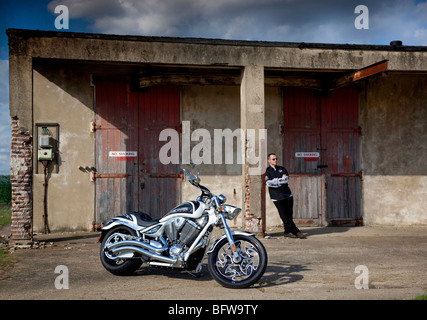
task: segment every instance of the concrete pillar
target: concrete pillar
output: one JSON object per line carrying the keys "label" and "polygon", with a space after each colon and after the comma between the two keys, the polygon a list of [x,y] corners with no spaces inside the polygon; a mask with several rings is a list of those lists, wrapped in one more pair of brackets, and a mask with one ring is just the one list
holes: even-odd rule
{"label": "concrete pillar", "polygon": [[262,186],[263,187],[262,175],[265,171],[266,159],[266,143],[265,116],[264,81],[264,67],[261,65],[248,65],[242,70],[241,87],[241,114],[242,144],[244,159],[242,166],[243,194],[243,212],[245,216],[245,230],[257,233],[263,232],[261,218],[263,210]]}
{"label": "concrete pillar", "polygon": [[23,241],[24,243],[32,237],[33,196],[32,192],[33,188],[33,165],[32,116],[32,57],[25,53],[27,48],[21,38],[9,34],[9,98],[11,122],[11,157],[10,162],[11,172],[12,198],[11,234],[10,243],[13,244]]}

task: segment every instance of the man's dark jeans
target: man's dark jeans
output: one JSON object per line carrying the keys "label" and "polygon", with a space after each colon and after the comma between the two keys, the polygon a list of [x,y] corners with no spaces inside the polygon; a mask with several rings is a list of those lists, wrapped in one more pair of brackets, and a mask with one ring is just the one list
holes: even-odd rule
{"label": "man's dark jeans", "polygon": [[285,199],[277,201],[274,201],[274,203],[284,224],[284,233],[286,234],[291,233],[295,235],[300,231],[296,226],[294,222],[293,221],[293,197],[290,197]]}

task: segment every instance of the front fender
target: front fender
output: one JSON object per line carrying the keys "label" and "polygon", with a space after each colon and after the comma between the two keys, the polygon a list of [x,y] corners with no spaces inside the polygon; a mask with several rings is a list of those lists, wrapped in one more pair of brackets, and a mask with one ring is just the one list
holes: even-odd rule
{"label": "front fender", "polygon": [[[215,240],[210,247],[207,253],[209,254],[214,251],[215,248],[219,242],[225,238],[226,238],[226,236],[225,234]],[[242,231],[235,231],[231,232],[231,233],[234,238],[234,235],[250,236],[253,236],[254,234]]]}

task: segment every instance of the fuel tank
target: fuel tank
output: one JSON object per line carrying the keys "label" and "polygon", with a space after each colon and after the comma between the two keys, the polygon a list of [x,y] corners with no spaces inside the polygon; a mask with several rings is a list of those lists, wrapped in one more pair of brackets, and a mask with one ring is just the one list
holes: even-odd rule
{"label": "fuel tank", "polygon": [[201,202],[195,201],[190,201],[181,204],[177,206],[169,212],[162,218],[161,217],[160,222],[166,221],[172,218],[176,217],[180,217],[197,218],[201,217],[204,211],[207,207],[207,205]]}

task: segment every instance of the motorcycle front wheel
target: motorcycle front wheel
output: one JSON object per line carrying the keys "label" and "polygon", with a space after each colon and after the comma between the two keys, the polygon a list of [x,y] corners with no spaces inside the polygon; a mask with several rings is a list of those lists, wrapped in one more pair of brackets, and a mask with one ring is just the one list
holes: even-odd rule
{"label": "motorcycle front wheel", "polygon": [[233,252],[226,238],[220,241],[215,248],[210,254],[208,258],[208,268],[210,273],[215,280],[223,286],[229,288],[246,288],[257,282],[263,275],[267,266],[267,254],[263,245],[258,239],[253,236],[247,236],[237,235],[233,237],[237,251],[239,251],[240,259],[233,259]]}
{"label": "motorcycle front wheel", "polygon": [[135,231],[127,227],[123,226],[119,226],[107,232],[101,244],[100,251],[100,256],[101,262],[105,269],[115,275],[129,275],[133,273],[140,267],[142,263],[142,259],[114,259],[114,256],[105,248],[109,245],[117,242],[118,241],[126,240],[124,235],[135,235]]}

